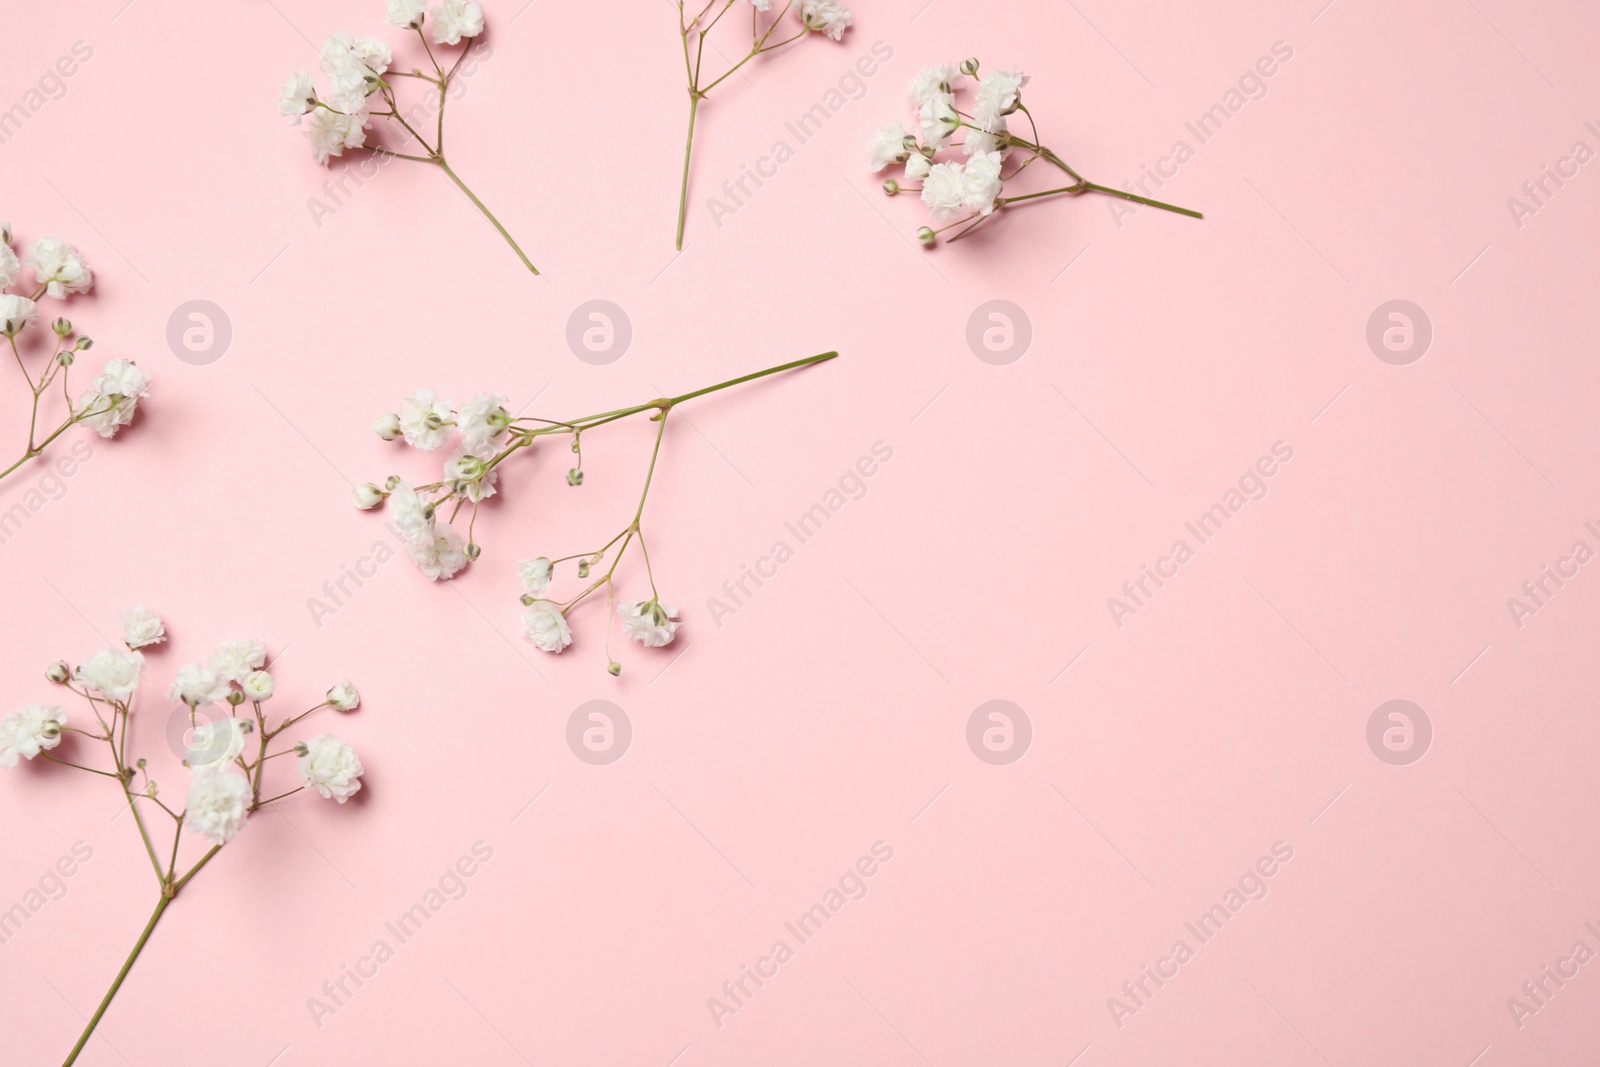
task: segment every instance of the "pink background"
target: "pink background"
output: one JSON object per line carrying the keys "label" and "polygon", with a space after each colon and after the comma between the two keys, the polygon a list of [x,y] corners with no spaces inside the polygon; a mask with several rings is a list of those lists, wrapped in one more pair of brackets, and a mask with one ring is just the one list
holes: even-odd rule
{"label": "pink background", "polygon": [[[1592,132],[1596,12],[1578,4],[1476,0],[1215,5],[864,0],[843,43],[809,40],[728,80],[702,111],[686,251],[670,248],[686,102],[670,4],[490,4],[490,56],[450,111],[450,158],[547,274],[532,278],[441,175],[405,162],[386,168],[318,226],[307,205],[328,178],[273,109],[276,90],[329,30],[379,33],[380,2],[90,0],[10,11],[0,108],[82,40],[94,55],[0,147],[8,216],[22,241],[59,234],[85,251],[98,286],[68,309],[104,355],[136,357],[156,379],[132,432],[93,447],[93,457],[1,547],[5,708],[54,697],[42,668],[107,644],[119,609],[140,602],[164,614],[174,638],[151,658],[137,734],[170,796],[183,778],[163,739],[172,669],[246,633],[282,654],[279,700],[307,702],[347,675],[366,702],[335,728],[364,755],[367,789],[344,809],[304,794],[256,818],[169,909],[82,1064],[600,1063],[605,1064],[1567,1064],[1593,1054],[1600,1009],[1600,963],[1589,963],[1519,1029],[1506,1001],[1600,925],[1595,702],[1600,580],[1591,564],[1519,628],[1505,602],[1600,522],[1593,300],[1600,180],[1587,165],[1519,228],[1505,202]],[[604,675],[596,609],[577,613],[575,647],[551,658],[521,640],[514,560],[578,550],[627,519],[651,427],[628,422],[592,435],[583,489],[564,487],[560,451],[515,469],[479,528],[485,558],[448,588],[392,561],[319,627],[307,603],[385,534],[348,505],[349,482],[432,469],[374,439],[368,422],[420,384],[459,398],[492,386],[554,418],[631,403],[835,347],[827,366],[692,404],[673,417],[647,518],[658,582],[686,619],[672,648],[623,651],[621,680]],[[904,84],[924,64],[968,55],[1025,69],[1042,136],[1092,179],[1118,184],[1152,164],[1278,40],[1294,55],[1162,191],[1206,221],[1144,211],[1117,224],[1104,198],[1038,203],[932,255],[910,243],[922,206],[884,198],[862,166],[866,136],[904,111]],[[0,1039],[6,1063],[59,1063],[154,903],[143,853],[108,782],[37,763],[0,773],[0,909],[19,901],[77,840],[94,856],[0,951]],[[1294,458],[1135,615],[1115,625],[1105,603],[1280,440]],[[894,458],[736,614],[714,624],[707,604],[880,440]],[[480,840],[494,858],[336,1014],[316,1025],[307,1005]],[[757,195],[716,226],[705,198],[757,160],[879,40],[893,55]],[[564,741],[572,709],[596,697],[619,703],[634,725],[631,750],[608,767],[581,763]],[[1380,362],[1364,338],[1374,308],[1401,297],[1426,309],[1433,345],[1406,367]],[[622,306],[634,333],[623,359],[594,367],[568,350],[567,317],[593,298]],[[1420,762],[1390,766],[1367,747],[1368,717],[1391,698],[1424,708],[1434,739]],[[972,710],[1000,698],[1024,708],[1034,735],[1022,760],[994,767],[967,747]],[[165,340],[169,315],[194,298],[222,307],[234,339],[209,366],[179,361]],[[1024,309],[1033,341],[1009,366],[980,362],[965,340],[969,315],[994,298]],[[784,930],[879,840],[894,856],[809,945]],[[1184,930],[1280,840],[1294,855],[1208,945]],[[796,956],[718,1028],[706,1003],[782,937]],[[1106,1002],[1183,937],[1196,955],[1119,1027]],[[0,484],[0,511],[38,484],[37,470]],[[8,440],[21,408],[14,380],[4,395]]]}

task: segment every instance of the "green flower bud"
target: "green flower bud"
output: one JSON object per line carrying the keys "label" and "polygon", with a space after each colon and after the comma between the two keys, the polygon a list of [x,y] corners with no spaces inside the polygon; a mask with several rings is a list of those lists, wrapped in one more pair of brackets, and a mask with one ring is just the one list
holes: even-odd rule
{"label": "green flower bud", "polygon": [[926,226],[919,228],[916,235],[918,242],[925,247],[932,247],[936,242],[936,233],[929,227]]}
{"label": "green flower bud", "polygon": [[51,326],[52,330],[60,337],[64,337],[72,331],[72,325],[70,321],[63,317],[58,317],[52,321]]}
{"label": "green flower bud", "polygon": [[566,479],[569,486],[582,486],[584,476],[582,470],[578,468],[572,468],[567,474]]}
{"label": "green flower bud", "polygon": [[897,194],[900,190],[898,183],[893,179],[888,179],[883,184],[883,189],[886,195],[893,196]]}

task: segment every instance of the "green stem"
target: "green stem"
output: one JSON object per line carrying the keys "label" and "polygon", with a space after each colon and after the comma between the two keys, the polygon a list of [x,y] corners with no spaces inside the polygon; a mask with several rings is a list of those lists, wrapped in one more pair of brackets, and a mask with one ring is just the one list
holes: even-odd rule
{"label": "green stem", "polygon": [[680,193],[680,206],[678,215],[675,248],[681,251],[683,246],[683,234],[685,226],[687,199],[687,188],[695,123],[700,95],[697,90],[691,89],[691,108],[685,146],[683,172]]}
{"label": "green stem", "polygon": [[173,898],[164,891],[137,941],[80,1037],[65,1060],[62,1067],[70,1067],[77,1059],[146,943],[161,916]]}
{"label": "green stem", "polygon": [[996,202],[1000,204],[1010,204],[1053,195],[1072,194],[1080,194],[1087,191],[1094,191],[1195,218],[1204,218],[1201,212],[1148,198],[1114,188],[1087,181],[1083,181],[1073,185],[1019,196],[999,198]]}
{"label": "green stem", "polygon": [[442,157],[436,157],[435,161],[465,195],[477,206],[480,211],[495,227],[525,265],[534,274],[538,276],[539,272],[501,223],[452,169]]}

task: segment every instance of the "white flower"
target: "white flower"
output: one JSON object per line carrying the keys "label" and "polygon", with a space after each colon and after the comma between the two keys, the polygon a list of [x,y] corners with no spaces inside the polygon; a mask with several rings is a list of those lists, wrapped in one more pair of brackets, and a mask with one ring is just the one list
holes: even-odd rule
{"label": "white flower", "polygon": [[5,289],[14,283],[20,275],[21,267],[14,251],[8,242],[0,242],[0,289]]}
{"label": "white flower", "polygon": [[552,561],[545,556],[532,560],[520,560],[517,565],[519,578],[524,592],[535,595],[541,594],[548,589],[552,574]]}
{"label": "white flower", "polygon": [[298,124],[301,116],[314,107],[315,93],[311,74],[304,72],[295,72],[289,76],[280,94],[279,101],[280,113],[293,119],[294,124]]}
{"label": "white flower", "polygon": [[132,696],[138,684],[140,669],[143,663],[143,654],[136,651],[124,652],[107,647],[95,653],[74,670],[74,679],[82,685],[97,692],[110,701],[124,703]]}
{"label": "white flower", "polygon": [[946,147],[955,131],[960,127],[960,118],[949,99],[941,96],[929,100],[922,105],[918,112],[918,117],[923,143],[935,151]]}
{"label": "white flower", "polygon": [[459,408],[455,419],[462,434],[462,443],[466,450],[480,454],[492,446],[497,447],[506,440],[510,423],[510,414],[505,410],[506,398],[498,394],[480,393]]}
{"label": "white flower", "polygon": [[837,0],[799,0],[798,9],[802,21],[807,29],[816,32],[823,32],[836,41],[841,40],[843,31],[853,22],[850,11]]}
{"label": "white flower", "polygon": [[1002,144],[1001,136],[1006,132],[1007,127],[1005,119],[1001,118],[996,120],[995,128],[991,131],[985,130],[968,129],[962,143],[962,148],[967,155],[974,156],[981,153],[998,152],[1004,155],[1010,144]]}
{"label": "white flower", "polygon": [[989,215],[995,209],[995,198],[999,195],[1003,184],[1000,176],[1002,156],[997,152],[973,154],[967,162],[962,180],[963,196],[966,206],[982,215]]}
{"label": "white flower", "polygon": [[429,511],[431,506],[425,498],[419,495],[408,484],[400,483],[390,494],[390,507],[396,528],[407,541],[432,540],[434,521]]}
{"label": "white flower", "polygon": [[329,34],[319,51],[321,68],[328,77],[332,90],[331,98],[334,105],[339,111],[350,112],[360,109],[369,92],[368,78],[371,71],[356,52],[356,43],[350,34],[341,31]]}
{"label": "white flower", "polygon": [[392,52],[386,44],[379,40],[371,38],[359,38],[354,41],[351,52],[367,69],[375,74],[382,74],[387,71],[392,60]]}
{"label": "white flower", "polygon": [[326,702],[340,712],[346,712],[354,710],[359,706],[360,700],[359,694],[353,685],[348,680],[340,682],[331,688],[326,695]]}
{"label": "white flower", "polygon": [[558,653],[572,643],[571,630],[559,606],[553,602],[539,599],[533,603],[523,617],[524,629],[529,640],[542,651]]}
{"label": "white flower", "polygon": [[[36,304],[32,299],[14,294],[0,294],[0,332],[12,337],[27,327],[35,314]],[[9,246],[0,246],[6,248],[9,252]]]}
{"label": "white flower", "polygon": [[985,130],[995,131],[1002,117],[1020,107],[1020,89],[1027,84],[1028,76],[1020,72],[999,70],[993,70],[985,74],[980,80],[972,108],[974,124]]}
{"label": "white flower", "polygon": [[72,293],[87,293],[92,285],[92,274],[79,253],[73,246],[55,238],[40,238],[30,246],[24,261],[33,270],[37,282],[46,286],[46,292],[52,298],[61,299]]}
{"label": "white flower", "polygon": [[303,743],[306,751],[297,761],[297,768],[300,774],[322,797],[336,799],[341,805],[361,788],[360,777],[364,771],[361,761],[349,745],[330,734],[320,734]]}
{"label": "white flower", "polygon": [[416,391],[407,400],[399,415],[400,428],[407,444],[425,451],[434,451],[443,447],[449,439],[454,418],[449,403],[439,399],[436,390],[425,388]]}
{"label": "white flower", "polygon": [[240,683],[241,689],[247,698],[254,702],[261,702],[270,699],[275,690],[275,680],[271,674],[264,670],[255,670],[245,676]]}
{"label": "white flower", "polygon": [[193,707],[216,702],[225,698],[228,692],[228,679],[208,664],[189,664],[178,669],[167,693],[168,699],[179,700]]}
{"label": "white flower", "polygon": [[750,0],[750,2],[756,10],[764,12],[770,10],[771,0]]}
{"label": "white flower", "polygon": [[132,607],[122,612],[120,617],[125,643],[130,650],[135,650],[164,641],[166,636],[162,620],[154,613],[143,607]]}
{"label": "white flower", "polygon": [[316,108],[311,112],[307,122],[306,135],[317,163],[326,164],[331,156],[340,156],[345,148],[359,148],[365,145],[365,129],[370,117],[363,108],[355,114],[343,114],[324,108]]}
{"label": "white flower", "polygon": [[196,722],[185,756],[185,761],[192,770],[219,769],[231,763],[243,753],[246,741],[246,726],[244,720],[229,718]]}
{"label": "white flower", "polygon": [[499,475],[496,470],[488,468],[486,458],[458,448],[447,460],[444,466],[444,481],[460,483],[463,495],[476,504],[496,493],[495,484]]}
{"label": "white flower", "polygon": [[385,498],[385,493],[380,487],[372,483],[364,483],[355,487],[352,494],[354,503],[358,509],[367,510],[374,508],[382,504]]}
{"label": "white flower", "polygon": [[263,645],[255,639],[237,639],[223,644],[216,649],[211,658],[210,664],[225,681],[241,682],[248,674],[263,667],[268,656]]}
{"label": "white flower", "polygon": [[950,97],[960,75],[959,69],[955,64],[941,63],[928,68],[917,74],[910,83],[908,95],[911,108],[915,110],[937,97]]}
{"label": "white flower", "polygon": [[909,133],[900,122],[890,122],[875,133],[869,143],[870,169],[875,172],[907,159],[908,151],[903,141]]}
{"label": "white flower", "polygon": [[467,562],[463,550],[463,541],[452,527],[432,528],[426,537],[408,541],[405,546],[406,552],[427,577],[433,580],[448,580],[464,568]]}
{"label": "white flower", "polygon": [[388,0],[386,10],[386,21],[392,25],[408,28],[420,26],[423,20],[427,0]]}
{"label": "white flower", "polygon": [[907,160],[904,173],[904,177],[907,182],[919,182],[926,178],[931,167],[931,162],[919,152],[913,152]]}
{"label": "white flower", "polygon": [[16,764],[18,757],[31,760],[41,752],[55,747],[60,743],[62,725],[66,722],[66,714],[60,706],[44,706],[35,704],[25,706],[0,719],[0,767],[10,767]]}
{"label": "white flower", "polygon": [[921,199],[928,206],[931,217],[936,221],[945,221],[962,208],[965,202],[963,163],[934,163],[923,182]]}
{"label": "white flower", "polygon": [[131,360],[118,358],[107,361],[101,375],[93,380],[89,391],[80,396],[76,408],[80,415],[79,421],[106,438],[113,437],[120,428],[131,423],[139,399],[148,396],[151,376]]}
{"label": "white flower", "polygon": [[670,644],[680,623],[676,618],[678,611],[676,606],[653,600],[649,602],[625,602],[617,605],[617,614],[621,618],[623,631],[626,638],[639,641],[646,647],[661,647]]}
{"label": "white flower", "polygon": [[224,769],[197,769],[191,771],[191,783],[188,791],[184,821],[186,828],[202,835],[211,845],[223,845],[237,835],[242,826],[251,794],[250,786],[243,776]]}
{"label": "white flower", "polygon": [[433,20],[433,38],[435,43],[457,45],[463,37],[475,37],[483,32],[484,26],[482,6],[475,0],[440,0],[431,13]]}

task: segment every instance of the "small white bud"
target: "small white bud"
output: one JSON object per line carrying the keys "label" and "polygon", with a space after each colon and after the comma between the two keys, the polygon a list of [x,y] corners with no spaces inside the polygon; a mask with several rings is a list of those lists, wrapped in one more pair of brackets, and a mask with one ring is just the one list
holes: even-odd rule
{"label": "small white bud", "polygon": [[566,479],[569,486],[582,486],[584,475],[582,469],[574,468],[567,473]]}
{"label": "small white bud", "polygon": [[308,746],[303,742],[296,742],[292,749],[296,755],[302,757],[308,755]]}
{"label": "small white bud", "polygon": [[61,727],[59,723],[48,719],[40,728],[41,735],[46,738],[54,738],[59,736],[61,732]]}
{"label": "small white bud", "polygon": [[239,690],[230,690],[227,694],[225,699],[229,705],[237,707],[241,705],[245,699],[245,694]]}
{"label": "small white bud", "polygon": [[959,68],[962,74],[971,77],[976,75],[979,69],[979,60],[975,57],[969,57],[960,63]]}
{"label": "small white bud", "polygon": [[58,661],[47,668],[46,675],[51,682],[58,684],[64,684],[70,679],[70,671],[65,661]]}
{"label": "small white bud", "polygon": [[919,243],[925,247],[932,247],[936,242],[936,234],[931,228],[924,226],[917,231],[917,239]]}
{"label": "small white bud", "polygon": [[387,494],[384,490],[372,483],[363,483],[355,487],[353,491],[353,502],[358,509],[367,510],[374,508],[382,504]]}
{"label": "small white bud", "polygon": [[400,419],[396,413],[384,413],[377,418],[373,425],[374,432],[382,439],[386,441],[393,441],[401,435]]}
{"label": "small white bud", "polygon": [[893,196],[897,194],[900,190],[898,182],[893,179],[888,179],[883,184],[883,189],[886,195]]}
{"label": "small white bud", "polygon": [[473,542],[468,542],[463,549],[463,557],[470,562],[475,561],[481,556],[481,546]]}
{"label": "small white bud", "polygon": [[622,669],[621,664],[615,661],[608,662],[607,672],[614,677],[620,676],[621,671]]}
{"label": "small white bud", "polygon": [[60,337],[64,337],[72,331],[72,325],[70,321],[63,317],[58,317],[52,321],[51,326],[52,330]]}

